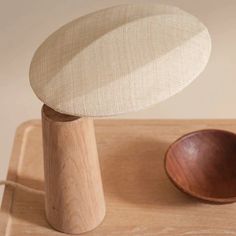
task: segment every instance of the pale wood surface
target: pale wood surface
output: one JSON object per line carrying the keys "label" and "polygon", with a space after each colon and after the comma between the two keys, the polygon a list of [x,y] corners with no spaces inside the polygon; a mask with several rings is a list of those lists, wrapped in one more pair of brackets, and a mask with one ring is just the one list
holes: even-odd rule
{"label": "pale wood surface", "polygon": [[90,231],[100,224],[105,215],[105,207],[104,196],[99,163],[96,143],[94,126],[92,118],[82,118],[61,114],[44,105],[42,109],[42,126],[44,158],[45,191],[46,215],[49,223],[56,229],[62,232],[74,234],[79,234]]}
{"label": "pale wood surface", "polygon": [[[97,120],[95,123],[98,147],[107,206],[107,213],[104,221],[99,227],[85,235],[95,236],[126,235],[130,236],[142,235],[146,236],[155,235],[173,236],[188,235],[194,236],[205,235],[215,236],[236,235],[236,204],[218,205],[212,205],[200,202],[185,195],[176,189],[169,181],[164,171],[163,164],[164,154],[169,144],[181,135],[188,132],[204,128],[218,128],[236,132],[236,120],[186,121],[130,120]],[[0,235],[15,236],[25,236],[32,235],[37,236],[50,235],[54,236],[62,234],[53,230],[46,221],[44,210],[44,199],[42,195],[31,194],[18,190],[13,190],[9,186],[5,190],[0,221]],[[42,190],[44,183],[43,172],[43,163],[41,129],[40,120],[28,122],[19,127],[17,131],[10,164],[8,179],[17,181]]]}

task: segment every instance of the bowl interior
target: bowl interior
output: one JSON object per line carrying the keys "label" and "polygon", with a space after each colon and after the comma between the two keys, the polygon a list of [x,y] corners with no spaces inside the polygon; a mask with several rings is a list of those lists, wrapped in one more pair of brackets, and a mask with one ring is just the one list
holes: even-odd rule
{"label": "bowl interior", "polygon": [[230,198],[236,197],[236,135],[227,131],[215,130],[202,130],[187,135],[181,138],[171,145],[166,155],[165,166],[168,175],[175,184],[182,190],[192,195],[206,200],[225,201],[234,201]]}

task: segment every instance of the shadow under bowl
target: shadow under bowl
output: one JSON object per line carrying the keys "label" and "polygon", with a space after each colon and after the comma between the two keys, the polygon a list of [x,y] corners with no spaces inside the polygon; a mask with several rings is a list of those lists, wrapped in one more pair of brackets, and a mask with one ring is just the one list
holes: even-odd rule
{"label": "shadow under bowl", "polygon": [[221,203],[228,203],[236,201],[236,134],[227,131],[219,130],[214,130],[202,130],[193,132],[183,136],[173,143],[166,152],[165,159],[165,169],[170,180],[183,192],[200,199],[212,202]]}

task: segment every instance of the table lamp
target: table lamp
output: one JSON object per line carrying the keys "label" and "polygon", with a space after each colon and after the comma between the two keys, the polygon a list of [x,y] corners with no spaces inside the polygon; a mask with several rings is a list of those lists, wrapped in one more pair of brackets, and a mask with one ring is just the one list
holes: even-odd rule
{"label": "table lamp", "polygon": [[195,17],[176,7],[153,4],[133,4],[116,6],[98,11],[79,18],[63,26],[47,38],[37,50],[34,55],[30,68],[30,84],[37,97],[44,103],[42,110],[45,187],[46,216],[51,226],[60,231],[72,234],[78,234],[92,230],[101,223],[105,215],[105,204],[93,123],[93,117],[110,116],[140,110],[164,100],[179,92],[192,82],[203,70],[209,59],[211,48],[211,42],[209,34],[205,26]]}

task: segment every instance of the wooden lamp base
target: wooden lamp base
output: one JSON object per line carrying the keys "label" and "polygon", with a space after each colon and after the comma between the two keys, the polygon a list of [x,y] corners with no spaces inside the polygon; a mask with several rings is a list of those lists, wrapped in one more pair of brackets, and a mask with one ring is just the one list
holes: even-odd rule
{"label": "wooden lamp base", "polygon": [[105,206],[103,189],[97,152],[94,128],[92,118],[81,118],[74,116],[67,115],[59,113],[44,105],[42,109],[42,122],[44,157],[45,191],[46,213],[47,220],[51,225],[55,229],[65,233],[76,234],[84,233],[93,229],[101,223],[105,215]]}

